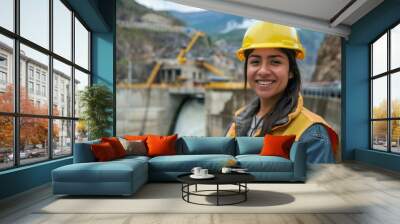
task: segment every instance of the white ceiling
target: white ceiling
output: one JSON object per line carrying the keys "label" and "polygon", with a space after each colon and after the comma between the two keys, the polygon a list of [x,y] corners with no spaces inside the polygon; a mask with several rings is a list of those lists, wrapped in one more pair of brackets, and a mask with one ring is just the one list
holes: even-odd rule
{"label": "white ceiling", "polygon": [[351,32],[350,27],[363,16],[384,1],[382,0],[169,0],[177,3],[204,9],[222,12],[259,20],[263,20],[321,32],[344,37],[347,37]]}

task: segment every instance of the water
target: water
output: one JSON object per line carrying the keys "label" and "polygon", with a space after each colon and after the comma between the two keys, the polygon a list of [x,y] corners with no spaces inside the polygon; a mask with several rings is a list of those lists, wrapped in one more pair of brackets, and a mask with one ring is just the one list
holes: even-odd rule
{"label": "water", "polygon": [[204,100],[194,99],[190,99],[185,102],[180,111],[174,129],[174,133],[178,133],[178,136],[206,136],[206,116],[205,109]]}

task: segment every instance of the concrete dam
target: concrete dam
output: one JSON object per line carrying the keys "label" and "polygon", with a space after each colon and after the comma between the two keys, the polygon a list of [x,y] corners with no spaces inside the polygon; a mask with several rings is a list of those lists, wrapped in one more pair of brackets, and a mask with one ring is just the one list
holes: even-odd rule
{"label": "concrete dam", "polygon": [[[154,133],[155,134],[165,135],[176,133],[181,136],[224,136],[227,129],[232,120],[233,114],[236,110],[246,104],[246,94],[244,90],[240,89],[223,89],[201,88],[192,87],[190,88],[174,88],[170,86],[160,86],[149,88],[150,89],[117,88],[117,135],[131,134],[133,135]],[[313,87],[311,88],[303,88],[302,92],[304,100],[304,104],[307,108],[325,118],[330,125],[335,129],[340,136],[341,103],[340,96],[340,90],[332,91],[328,88],[324,88],[320,91]],[[249,100],[254,96],[248,92],[247,99]]]}

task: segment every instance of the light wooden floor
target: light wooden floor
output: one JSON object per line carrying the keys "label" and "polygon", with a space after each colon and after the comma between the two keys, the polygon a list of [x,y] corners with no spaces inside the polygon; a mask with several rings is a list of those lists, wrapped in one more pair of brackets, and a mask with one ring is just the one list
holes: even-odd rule
{"label": "light wooden floor", "polygon": [[400,224],[400,174],[391,172],[357,163],[343,163],[332,165],[314,165],[309,167],[308,183],[316,183],[335,193],[346,201],[361,201],[367,204],[361,213],[353,214],[149,214],[36,214],[32,212],[38,208],[54,200],[49,184],[0,202],[0,223],[26,223],[30,224],[71,223],[84,223],[127,224],[131,223],[144,224],[177,224],[181,223],[216,224],[225,223],[234,224],[243,223],[247,224],[260,223],[302,223],[306,224],[321,223],[359,223]]}

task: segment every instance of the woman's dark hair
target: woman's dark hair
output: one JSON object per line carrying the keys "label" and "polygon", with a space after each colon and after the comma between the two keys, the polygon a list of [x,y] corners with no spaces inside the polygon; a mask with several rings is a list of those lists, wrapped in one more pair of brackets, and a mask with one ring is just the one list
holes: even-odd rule
{"label": "woman's dark hair", "polygon": [[[265,134],[270,133],[275,122],[287,116],[290,112],[296,108],[297,102],[301,87],[301,76],[300,71],[297,64],[296,57],[295,58],[296,53],[294,50],[283,48],[278,48],[288,57],[289,63],[289,73],[293,74],[293,78],[289,79],[287,86],[282,97],[278,101],[271,112],[263,116],[263,125],[259,136],[264,136]],[[247,68],[248,58],[250,54],[253,50],[251,49],[244,52],[245,57],[244,70],[244,90],[247,90]]]}

